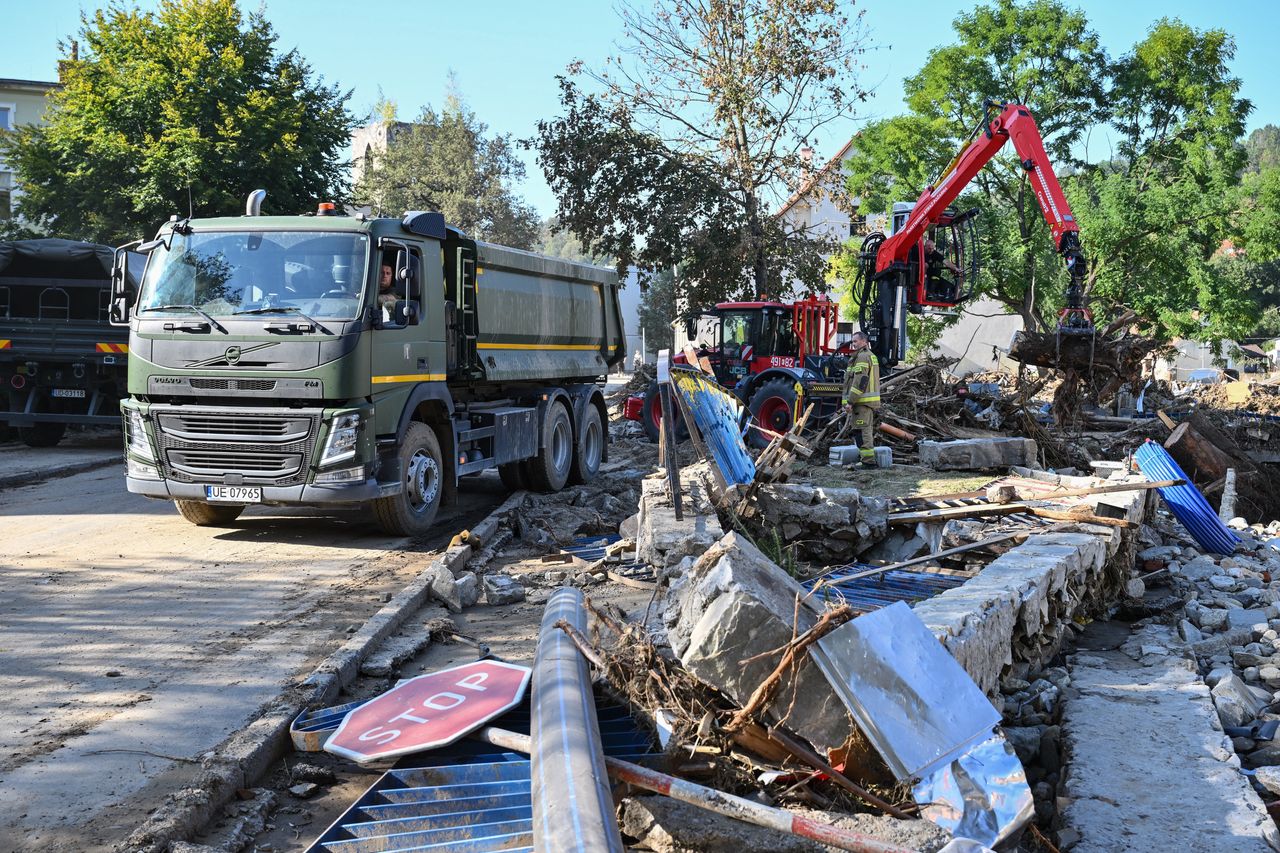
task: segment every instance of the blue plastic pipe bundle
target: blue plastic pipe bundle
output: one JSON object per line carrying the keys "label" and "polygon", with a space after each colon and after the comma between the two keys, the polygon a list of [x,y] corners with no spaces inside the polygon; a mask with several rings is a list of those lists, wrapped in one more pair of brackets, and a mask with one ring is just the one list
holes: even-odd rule
{"label": "blue plastic pipe bundle", "polygon": [[1224,555],[1233,553],[1241,540],[1233,531],[1226,527],[1196,487],[1164,448],[1158,443],[1148,440],[1135,451],[1134,458],[1143,474],[1153,481],[1181,479],[1185,481],[1185,485],[1164,487],[1158,490],[1162,498],[1177,519],[1190,533],[1203,550]]}
{"label": "blue plastic pipe bundle", "polygon": [[755,476],[755,463],[747,450],[738,427],[741,405],[733,395],[707,379],[701,372],[673,367],[671,371],[673,387],[681,396],[693,417],[696,426],[717,466],[730,484],[744,485],[750,483]]}

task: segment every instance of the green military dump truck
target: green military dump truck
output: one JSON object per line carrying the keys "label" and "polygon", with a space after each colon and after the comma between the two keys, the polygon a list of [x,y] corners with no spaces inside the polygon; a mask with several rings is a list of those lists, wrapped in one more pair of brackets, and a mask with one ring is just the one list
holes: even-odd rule
{"label": "green military dump truck", "polygon": [[0,423],[16,429],[23,442],[36,448],[57,445],[69,425],[119,426],[119,401],[126,395],[127,333],[107,322],[113,252],[109,246],[61,239],[0,242]]}
{"label": "green military dump truck", "polygon": [[428,530],[442,500],[449,500],[460,478],[496,467],[507,487],[553,491],[592,478],[608,453],[603,378],[626,354],[614,271],[471,240],[434,212],[408,212],[401,220],[338,216],[325,204],[315,216],[260,216],[263,192],[254,192],[243,217],[173,220],[137,250],[148,256],[138,294],[130,293],[128,256],[118,252],[113,281],[112,320],[130,325],[129,398],[123,402],[129,492],[175,501],[183,516],[197,525],[229,524],[250,504],[309,506],[368,505],[386,533],[415,536]]}

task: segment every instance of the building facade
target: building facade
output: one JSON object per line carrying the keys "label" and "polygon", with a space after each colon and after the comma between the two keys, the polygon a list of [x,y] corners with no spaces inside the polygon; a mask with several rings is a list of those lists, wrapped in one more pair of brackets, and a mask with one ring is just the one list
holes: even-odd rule
{"label": "building facade", "polygon": [[[22,125],[43,124],[47,95],[58,87],[58,83],[5,78],[0,78],[0,132],[12,132]],[[19,179],[5,161],[0,158],[0,219],[9,219],[13,214],[14,203],[21,192]]]}

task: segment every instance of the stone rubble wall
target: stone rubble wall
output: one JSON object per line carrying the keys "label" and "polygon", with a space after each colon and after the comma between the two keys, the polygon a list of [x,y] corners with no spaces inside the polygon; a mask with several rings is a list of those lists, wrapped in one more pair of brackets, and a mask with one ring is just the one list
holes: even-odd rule
{"label": "stone rubble wall", "polygon": [[[1131,565],[1136,531],[1114,529],[1104,533],[1039,533],[997,558],[966,583],[915,605],[913,609],[989,696],[998,696],[1001,674],[1013,663],[1030,663],[1034,670],[1041,667],[1058,652],[1070,621],[1078,615],[1097,615],[1117,599]],[[1140,522],[1145,517],[1146,492],[1100,495],[1092,504],[1108,503],[1130,521]]]}

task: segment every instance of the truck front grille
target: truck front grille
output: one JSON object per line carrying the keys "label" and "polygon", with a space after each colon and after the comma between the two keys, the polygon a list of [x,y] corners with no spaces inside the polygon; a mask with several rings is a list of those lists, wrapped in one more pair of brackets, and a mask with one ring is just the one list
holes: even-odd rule
{"label": "truck front grille", "polygon": [[270,391],[275,389],[276,380],[241,379],[190,378],[189,383],[191,388],[206,390],[237,390]]}
{"label": "truck front grille", "polygon": [[319,429],[319,412],[299,412],[295,410],[262,412],[228,412],[157,405],[152,406],[161,460],[166,476],[174,481],[220,484],[228,474],[242,484],[287,486],[304,483]]}

